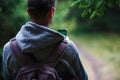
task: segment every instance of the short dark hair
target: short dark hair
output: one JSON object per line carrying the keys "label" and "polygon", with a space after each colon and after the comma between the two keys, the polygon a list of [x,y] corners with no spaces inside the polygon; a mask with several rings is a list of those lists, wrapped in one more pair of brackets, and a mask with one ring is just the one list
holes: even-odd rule
{"label": "short dark hair", "polygon": [[55,7],[56,0],[28,0],[27,5],[28,10],[29,8],[30,13],[30,17],[33,18],[37,19],[41,17],[45,17],[49,10],[53,7]]}

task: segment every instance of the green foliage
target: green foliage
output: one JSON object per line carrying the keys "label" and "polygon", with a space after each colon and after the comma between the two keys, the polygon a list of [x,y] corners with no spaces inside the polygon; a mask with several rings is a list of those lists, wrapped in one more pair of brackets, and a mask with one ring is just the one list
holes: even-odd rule
{"label": "green foliage", "polygon": [[29,18],[25,15],[27,15],[25,11],[27,10],[25,10],[26,8],[26,1],[28,0],[14,0],[16,1],[12,0],[0,0],[0,38],[1,38],[0,42],[0,46],[1,46],[6,43],[9,39],[13,37],[20,28],[22,24],[26,22],[28,19]]}
{"label": "green foliage", "polygon": [[103,16],[105,11],[108,7],[119,7],[120,9],[120,0],[77,0],[73,2],[72,6],[76,6],[74,5],[80,6],[78,7],[84,9],[83,13],[82,14],[83,17],[87,15],[88,14],[90,14],[90,19],[91,19],[96,16]]}
{"label": "green foliage", "polygon": [[53,27],[50,27],[56,30],[61,29],[65,29],[66,27],[68,31],[68,27],[71,25],[67,25],[67,24],[64,19],[67,14],[68,13],[72,3],[72,1],[60,0],[58,0],[56,6],[55,14],[53,22],[51,26]]}
{"label": "green foliage", "polygon": [[[119,23],[120,19],[120,8],[113,7],[111,8],[106,8],[106,11],[105,11],[103,16],[102,17],[100,16],[96,16],[94,17],[95,14],[96,14],[96,10],[95,12],[94,10],[92,15],[88,14],[91,10],[89,12],[89,9],[81,9],[77,6],[79,5],[77,5],[73,7],[69,10],[69,12],[66,17],[66,20],[69,21],[74,19],[75,20],[76,26],[74,26],[75,28],[74,27],[75,31],[74,29],[75,33],[76,31],[81,32],[88,32],[86,33],[90,32],[88,33],[95,32],[104,32],[119,33],[120,31],[120,21]],[[90,19],[89,20],[89,16],[90,16],[95,18]],[[85,17],[82,17],[83,16]]]}

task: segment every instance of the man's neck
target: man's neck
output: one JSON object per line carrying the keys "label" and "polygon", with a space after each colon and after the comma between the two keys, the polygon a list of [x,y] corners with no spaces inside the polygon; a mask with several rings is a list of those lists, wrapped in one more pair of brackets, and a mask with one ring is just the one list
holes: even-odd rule
{"label": "man's neck", "polygon": [[49,22],[44,20],[31,20],[31,21],[40,25],[42,25],[48,27],[49,27]]}

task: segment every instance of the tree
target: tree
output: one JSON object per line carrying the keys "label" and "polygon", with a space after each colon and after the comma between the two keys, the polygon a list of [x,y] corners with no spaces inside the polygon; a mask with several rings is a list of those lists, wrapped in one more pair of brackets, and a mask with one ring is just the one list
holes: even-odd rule
{"label": "tree", "polygon": [[[96,14],[95,16],[95,13],[93,17],[92,12],[90,14],[89,12],[87,13],[83,12],[87,10],[86,8],[81,8],[77,7],[81,4],[79,3],[75,3],[72,5],[74,5],[69,11],[69,12],[66,17],[65,19],[68,21],[71,20],[75,20],[75,24],[77,24],[73,27],[75,27],[73,31],[78,32],[90,32],[88,33],[95,32],[103,32],[107,33],[105,32],[109,33],[107,32],[112,33],[120,33],[120,10],[119,6],[108,7],[108,6],[103,9],[104,10],[103,14],[99,15]],[[88,18],[92,15],[91,19]],[[93,6],[95,5],[90,5]],[[85,17],[82,17],[83,16]]]}
{"label": "tree", "polygon": [[90,14],[90,18],[92,18],[96,16],[103,16],[106,9],[110,7],[110,8],[115,7],[116,7],[120,8],[120,0],[75,0],[72,5],[73,6],[77,5],[78,6],[83,9],[84,9],[82,13],[82,15],[83,17],[87,15],[88,14]]}
{"label": "tree", "polygon": [[12,36],[13,38],[13,36],[19,29],[24,22],[25,24],[26,19],[27,21],[25,10],[26,6],[25,5],[27,0],[0,0],[0,46],[1,46],[7,42]]}

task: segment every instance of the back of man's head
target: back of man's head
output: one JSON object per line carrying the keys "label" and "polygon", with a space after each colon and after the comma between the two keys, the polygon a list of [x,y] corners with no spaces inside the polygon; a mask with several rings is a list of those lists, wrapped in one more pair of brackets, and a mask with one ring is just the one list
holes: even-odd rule
{"label": "back of man's head", "polygon": [[29,8],[30,13],[30,17],[36,19],[40,18],[41,17],[45,17],[49,10],[53,7],[55,7],[55,4],[56,0],[28,0],[27,5],[28,10]]}

